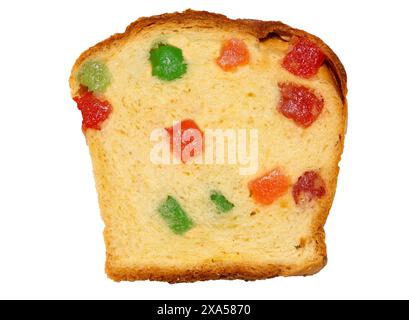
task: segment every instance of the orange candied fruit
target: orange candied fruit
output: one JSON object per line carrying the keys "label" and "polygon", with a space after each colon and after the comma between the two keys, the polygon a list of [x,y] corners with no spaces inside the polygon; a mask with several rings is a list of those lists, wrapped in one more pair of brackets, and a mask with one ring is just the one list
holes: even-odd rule
{"label": "orange candied fruit", "polygon": [[220,68],[226,71],[232,71],[236,69],[240,66],[243,66],[248,64],[250,60],[250,54],[246,44],[243,40],[233,38],[229,40],[224,43],[221,49],[220,54],[216,61]]}
{"label": "orange candied fruit", "polygon": [[281,169],[277,168],[249,182],[248,186],[251,193],[252,198],[258,203],[265,205],[272,204],[276,200],[285,194],[288,190],[290,186],[290,179],[285,175]]}

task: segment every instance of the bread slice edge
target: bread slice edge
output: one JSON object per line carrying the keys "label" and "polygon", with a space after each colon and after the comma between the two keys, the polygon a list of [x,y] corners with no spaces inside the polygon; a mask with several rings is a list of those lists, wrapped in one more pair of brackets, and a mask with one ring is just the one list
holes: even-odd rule
{"label": "bread slice edge", "polygon": [[[242,19],[232,20],[223,15],[200,11],[187,10],[181,13],[175,13],[141,18],[129,25],[124,33],[116,34],[83,52],[75,63],[69,80],[73,96],[75,96],[75,75],[80,65],[89,57],[102,50],[108,50],[113,46],[119,46],[129,38],[133,37],[146,28],[156,25],[163,25],[169,23],[183,26],[187,22],[193,23],[199,27],[209,27],[239,30],[249,33],[262,41],[274,37],[279,37],[288,42],[293,36],[308,37],[317,42],[327,57],[325,62],[334,78],[343,106],[342,114],[343,124],[339,142],[341,146],[337,158],[339,163],[342,153],[346,131],[347,111],[347,78],[345,70],[337,55],[319,38],[304,31],[292,28],[280,22]],[[292,265],[261,265],[225,263],[199,266],[195,268],[178,270],[167,268],[126,268],[115,266],[115,260],[107,251],[106,266],[106,274],[115,281],[124,281],[147,280],[164,281],[172,283],[181,282],[191,282],[204,280],[231,279],[253,280],[271,278],[278,276],[305,276],[314,274],[321,270],[327,263],[324,226],[335,195],[338,173],[338,166],[328,186],[330,194],[312,225],[313,240],[316,244],[316,252],[315,259],[302,264]],[[106,245],[108,249],[110,245],[109,237],[105,236]]]}

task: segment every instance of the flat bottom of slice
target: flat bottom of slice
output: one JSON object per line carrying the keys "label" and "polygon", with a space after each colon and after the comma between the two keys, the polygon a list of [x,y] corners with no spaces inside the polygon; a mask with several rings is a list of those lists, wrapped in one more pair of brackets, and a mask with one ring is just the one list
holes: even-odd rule
{"label": "flat bottom of slice", "polygon": [[327,258],[325,254],[317,257],[315,261],[310,261],[302,265],[255,265],[250,263],[246,264],[220,264],[204,265],[200,267],[183,269],[152,267],[143,268],[117,267],[113,266],[108,258],[106,266],[106,272],[109,278],[117,282],[124,281],[136,281],[143,280],[160,281],[172,283],[204,281],[209,280],[239,280],[252,281],[273,278],[283,276],[283,277],[294,276],[309,276],[317,273],[327,265]]}

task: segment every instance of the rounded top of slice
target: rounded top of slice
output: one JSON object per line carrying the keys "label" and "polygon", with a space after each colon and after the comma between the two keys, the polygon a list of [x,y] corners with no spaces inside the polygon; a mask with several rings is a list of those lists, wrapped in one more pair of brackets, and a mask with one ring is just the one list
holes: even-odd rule
{"label": "rounded top of slice", "polygon": [[[156,24],[159,28],[166,25],[176,28],[180,26],[203,28],[207,30],[211,28],[217,28],[238,33],[245,33],[253,36],[257,38],[262,42],[269,38],[278,36],[285,41],[290,41],[295,39],[306,38],[316,44],[325,56],[325,63],[333,74],[338,86],[340,95],[343,101],[346,102],[347,84],[347,78],[345,70],[341,62],[335,53],[320,39],[304,31],[292,28],[280,22],[272,21],[246,20],[241,19],[235,20],[230,19],[223,15],[200,11],[188,10],[180,13],[164,14],[145,18],[141,18],[129,25],[125,32],[120,34],[116,34],[85,51],[78,59],[73,69],[74,75],[76,75],[84,62],[95,56],[108,51],[112,48],[117,48],[128,41],[129,39],[139,35],[142,30],[152,29]],[[73,95],[76,95],[79,87],[78,82],[74,81],[76,77],[71,77],[70,83]],[[182,64],[178,67],[181,71],[188,66]],[[177,76],[170,76],[171,79],[177,79]],[[183,70],[179,76],[183,75]]]}

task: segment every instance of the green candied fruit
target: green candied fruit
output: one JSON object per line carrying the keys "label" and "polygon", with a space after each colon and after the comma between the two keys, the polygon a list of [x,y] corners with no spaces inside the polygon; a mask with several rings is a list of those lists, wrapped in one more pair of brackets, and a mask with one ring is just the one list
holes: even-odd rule
{"label": "green candied fruit", "polygon": [[103,92],[107,88],[111,81],[111,76],[109,70],[106,65],[102,62],[97,60],[91,60],[84,63],[81,68],[78,74],[78,79],[81,84],[87,87],[89,91],[96,92]]}
{"label": "green candied fruit", "polygon": [[174,80],[180,78],[185,74],[187,69],[187,65],[184,60],[183,54],[181,49],[167,44],[160,44],[150,50],[150,61],[152,68],[152,74],[160,79],[168,81]]}
{"label": "green candied fruit", "polygon": [[211,200],[222,213],[225,213],[233,209],[234,208],[234,204],[227,200],[225,196],[219,192],[217,191],[212,191],[210,197]]}
{"label": "green candied fruit", "polygon": [[175,198],[168,196],[166,200],[161,205],[158,210],[162,218],[163,218],[170,228],[175,234],[182,235],[193,227],[193,222],[182,208]]}

